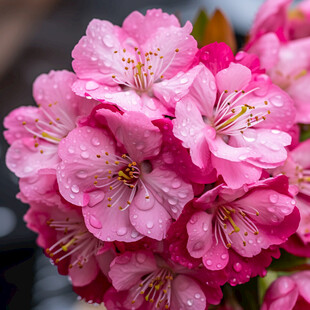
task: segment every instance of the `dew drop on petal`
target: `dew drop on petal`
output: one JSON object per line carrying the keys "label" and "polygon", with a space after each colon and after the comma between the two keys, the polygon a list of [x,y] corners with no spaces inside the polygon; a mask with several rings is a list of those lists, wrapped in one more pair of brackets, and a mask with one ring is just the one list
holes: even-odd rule
{"label": "dew drop on petal", "polygon": [[117,235],[122,236],[126,234],[127,232],[127,228],[126,227],[122,227],[117,230]]}
{"label": "dew drop on petal", "polygon": [[276,203],[278,202],[279,198],[280,197],[276,194],[271,194],[269,197],[270,202],[275,204]]}
{"label": "dew drop on petal", "polygon": [[139,233],[135,230],[134,229],[131,233],[131,237],[135,239],[136,238],[138,237]]}
{"label": "dew drop on petal", "polygon": [[198,293],[197,293],[193,296],[197,299],[199,299],[201,295]]}
{"label": "dew drop on petal", "polygon": [[152,221],[150,221],[146,223],[146,227],[150,229],[153,228],[154,224]]}
{"label": "dew drop on petal", "polygon": [[193,304],[193,300],[192,299],[188,299],[187,302],[187,303],[188,306],[192,306]]}
{"label": "dew drop on petal", "polygon": [[172,181],[172,184],[171,184],[174,189],[176,189],[180,187],[181,185],[181,181],[178,179],[176,179]]}
{"label": "dew drop on petal", "polygon": [[81,158],[86,159],[90,158],[89,157],[89,153],[87,152],[83,152],[80,154]]}
{"label": "dew drop on petal", "polygon": [[89,91],[95,90],[99,88],[99,86],[96,82],[92,81],[88,81],[85,86],[85,89]]}
{"label": "dew drop on petal", "polygon": [[73,154],[75,151],[74,147],[72,146],[71,145],[68,149],[68,152],[71,154]]}
{"label": "dew drop on petal", "polygon": [[103,37],[103,41],[106,46],[111,48],[112,47],[114,46],[113,40],[111,36],[108,34],[107,34]]}
{"label": "dew drop on petal", "polygon": [[146,259],[146,255],[144,253],[140,252],[139,251],[136,255],[136,259],[138,263],[142,264],[144,263]]}
{"label": "dew drop on petal", "polygon": [[184,77],[184,79],[183,77],[180,81],[181,84],[186,84],[188,81],[188,79]]}
{"label": "dew drop on petal", "polygon": [[74,193],[79,193],[79,189],[78,185],[75,184],[71,186],[71,191]]}
{"label": "dew drop on petal", "polygon": [[210,266],[212,265],[212,261],[211,260],[207,260],[206,263],[209,267]]}
{"label": "dew drop on petal", "polygon": [[99,141],[98,137],[93,137],[91,141],[94,146],[99,146],[100,145],[100,141]]}
{"label": "dew drop on petal", "polygon": [[102,224],[101,223],[94,215],[90,215],[89,219],[89,223],[92,227],[96,229],[100,229],[102,228]]}
{"label": "dew drop on petal", "polygon": [[282,107],[283,105],[283,98],[280,96],[279,95],[272,97],[270,100],[271,104],[272,104],[276,107]]}

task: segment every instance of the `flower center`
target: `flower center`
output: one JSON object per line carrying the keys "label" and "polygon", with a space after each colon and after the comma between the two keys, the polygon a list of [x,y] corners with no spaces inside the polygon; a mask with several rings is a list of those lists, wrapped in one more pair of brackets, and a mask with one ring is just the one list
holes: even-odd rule
{"label": "flower center", "polygon": [[252,222],[251,216],[259,216],[259,212],[254,208],[250,208],[246,211],[239,207],[235,207],[228,205],[218,207],[215,218],[214,233],[216,240],[217,245],[220,239],[226,248],[231,248],[233,241],[232,243],[231,235],[235,233],[237,234],[244,246],[246,246],[246,238],[250,232],[255,235],[259,234],[258,229],[253,221]]}
{"label": "flower center", "polygon": [[265,101],[255,106],[251,106],[247,104],[240,104],[243,99],[250,94],[259,88],[255,88],[247,92],[237,90],[230,94],[224,99],[224,96],[229,92],[226,90],[222,93],[214,110],[213,126],[219,134],[228,135],[237,135],[242,134],[248,128],[252,127],[261,122],[265,120],[267,115],[270,114],[270,110],[267,109],[268,102]]}
{"label": "flower center", "polygon": [[[50,247],[45,250],[48,255],[55,260],[53,261],[57,264],[66,258],[74,254],[76,255],[76,259],[70,262],[69,269],[77,265],[80,269],[84,266],[82,265],[87,262],[89,257],[96,254],[100,248],[104,245],[103,242],[93,237],[93,235],[89,233],[85,226],[82,222],[72,221],[68,218],[63,221],[57,221],[53,219],[49,219],[47,222],[48,226],[54,229],[58,232],[63,234],[57,242]],[[53,258],[57,257],[56,259]]]}
{"label": "flower center", "polygon": [[[109,192],[107,199],[107,207],[113,207],[117,206],[121,210],[126,210],[132,202],[139,186],[143,188],[145,192],[145,198],[147,201],[150,197],[147,189],[141,177],[141,173],[140,166],[127,155],[118,156],[114,154],[110,154],[106,151],[105,156],[105,164],[107,169],[105,169],[103,174],[94,176],[95,179],[94,184],[96,188],[104,188],[104,190]],[[97,155],[97,158],[101,158],[101,155]]]}
{"label": "flower center", "polygon": [[309,190],[310,188],[310,169],[305,169],[299,165],[296,165],[295,172],[295,174],[290,176],[290,183],[298,185],[299,188],[301,192],[306,189],[307,190]]}
{"label": "flower center", "polygon": [[173,274],[171,270],[167,267],[163,267],[159,269],[148,275],[144,278],[136,289],[136,294],[132,301],[133,305],[134,304],[139,295],[144,295],[144,298],[147,302],[154,303],[156,308],[166,309],[170,309],[171,299],[171,286],[173,279]]}
{"label": "flower center", "polygon": [[133,88],[138,92],[142,92],[150,90],[151,86],[155,83],[163,79],[165,71],[169,68],[174,58],[176,53],[180,50],[175,48],[175,52],[168,63],[165,63],[164,58],[161,54],[161,49],[157,48],[155,52],[151,51],[143,53],[135,46],[135,57],[132,57],[130,53],[129,57],[128,57],[126,49],[119,51],[115,50],[114,53],[119,59],[116,59],[117,63],[122,63],[123,69],[124,71],[117,74],[112,75],[113,80],[118,84]]}
{"label": "flower center", "polygon": [[[34,140],[34,146],[37,148],[40,144],[40,139],[42,139],[53,144],[59,144],[62,138],[66,137],[66,136],[71,130],[75,128],[75,123],[71,116],[67,115],[67,113],[61,109],[57,107],[57,102],[48,105],[48,109],[41,106],[39,106],[40,112],[41,110],[44,116],[44,119],[35,119],[34,123],[29,124],[25,121],[22,122],[22,124],[29,133],[33,134]],[[43,153],[42,148],[39,152]]]}

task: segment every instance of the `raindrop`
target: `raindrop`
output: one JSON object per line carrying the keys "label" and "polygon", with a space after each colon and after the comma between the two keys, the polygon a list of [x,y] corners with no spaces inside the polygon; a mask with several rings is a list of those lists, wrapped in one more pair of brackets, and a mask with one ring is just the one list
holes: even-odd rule
{"label": "raindrop", "polygon": [[147,222],[146,227],[150,229],[154,226],[154,223],[152,221],[148,221],[150,222]]}
{"label": "raindrop", "polygon": [[89,91],[95,90],[99,88],[99,86],[96,82],[92,81],[88,81],[85,86],[85,89]]}
{"label": "raindrop", "polygon": [[74,185],[76,184],[72,185],[71,190],[73,193],[79,193],[79,189],[78,185]]}
{"label": "raindrop", "polygon": [[179,188],[181,185],[181,181],[179,179],[175,179],[172,183],[172,187],[175,189]]}
{"label": "raindrop", "polygon": [[82,152],[80,156],[82,157],[80,158],[87,159],[89,158],[89,153],[87,152]]}
{"label": "raindrop", "polygon": [[201,295],[198,293],[197,293],[193,296],[197,299],[199,299]]}
{"label": "raindrop", "polygon": [[211,260],[207,260],[206,263],[209,267],[210,266],[212,265],[212,261]]}
{"label": "raindrop", "polygon": [[102,224],[101,223],[95,216],[91,215],[90,214],[89,222],[92,227],[97,229],[101,229],[102,228]]}
{"label": "raindrop", "polygon": [[188,79],[186,78],[182,78],[180,81],[181,84],[186,84],[188,81]]}
{"label": "raindrop", "polygon": [[142,264],[144,263],[146,259],[146,255],[144,253],[140,252],[138,252],[136,256],[136,259],[138,263]]}
{"label": "raindrop", "polygon": [[269,198],[270,202],[275,204],[276,203],[278,202],[279,198],[280,197],[276,194],[273,194],[269,196]]}
{"label": "raindrop", "polygon": [[117,235],[122,236],[126,234],[127,232],[127,228],[126,227],[122,227],[117,230]]}
{"label": "raindrop", "polygon": [[113,40],[111,36],[107,34],[107,36],[106,34],[103,38],[103,41],[106,46],[111,48],[112,46],[113,48],[114,44]]}
{"label": "raindrop", "polygon": [[187,300],[187,304],[188,306],[192,306],[193,305],[193,301],[194,300],[191,299]]}
{"label": "raindrop", "polygon": [[91,141],[94,146],[99,146],[100,144],[99,138],[97,137],[93,137]]}
{"label": "raindrop", "polygon": [[270,99],[270,102],[276,107],[282,107],[283,105],[283,99],[282,97],[278,95],[279,96],[275,96]]}

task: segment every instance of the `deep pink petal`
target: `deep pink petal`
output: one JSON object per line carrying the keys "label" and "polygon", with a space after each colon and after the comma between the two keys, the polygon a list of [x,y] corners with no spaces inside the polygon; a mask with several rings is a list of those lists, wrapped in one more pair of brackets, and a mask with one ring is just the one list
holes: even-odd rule
{"label": "deep pink petal", "polygon": [[162,141],[162,135],[159,129],[151,123],[150,119],[143,114],[138,112],[127,112],[122,115],[118,113],[114,113],[106,109],[102,109],[97,111],[100,116],[104,116],[110,129],[113,133],[119,142],[123,144],[129,155],[134,161],[140,162],[145,159],[158,155]]}
{"label": "deep pink petal", "polygon": [[228,263],[229,259],[229,251],[223,244],[220,240],[219,240],[218,244],[213,237],[213,242],[212,246],[204,255],[202,260],[205,267],[209,270],[221,270],[225,268]]}
{"label": "deep pink petal", "polygon": [[171,306],[171,310],[175,310],[184,309],[188,310],[193,309],[202,310],[206,309],[206,299],[204,294],[201,288],[197,282],[193,279],[187,276],[183,275],[178,275],[173,281],[172,285]]}
{"label": "deep pink petal", "polygon": [[212,228],[212,223],[213,215],[205,212],[200,211],[193,214],[193,215],[189,221],[186,226],[188,235],[187,249],[191,255],[196,258],[202,257],[210,248],[212,245],[212,235],[213,237]]}
{"label": "deep pink petal", "polygon": [[120,291],[127,290],[133,286],[139,284],[142,277],[148,274],[157,270],[157,265],[154,257],[152,253],[148,251],[142,251],[130,252],[126,252],[120,256],[116,257],[111,264],[111,269],[109,275],[116,290]]}
{"label": "deep pink petal", "polygon": [[298,273],[293,274],[292,277],[295,281],[298,287],[299,293],[310,305],[310,271],[306,270]]}

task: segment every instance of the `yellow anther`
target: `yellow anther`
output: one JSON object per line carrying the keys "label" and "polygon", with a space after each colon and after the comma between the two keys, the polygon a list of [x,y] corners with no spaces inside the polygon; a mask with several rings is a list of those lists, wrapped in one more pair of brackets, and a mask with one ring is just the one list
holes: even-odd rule
{"label": "yellow anther", "polygon": [[102,156],[99,154],[97,154],[96,157],[99,158]]}
{"label": "yellow anther", "polygon": [[62,246],[61,247],[63,251],[67,252],[69,247],[74,244],[77,239],[76,238],[72,238],[68,243]]}
{"label": "yellow anther", "polygon": [[119,177],[122,177],[128,180],[131,180],[131,178],[122,171],[119,171],[118,173]]}
{"label": "yellow anther", "polygon": [[238,114],[224,122],[218,129],[221,129],[225,127],[233,122],[241,116],[246,112],[248,107],[244,106],[243,107],[242,105],[241,110]]}
{"label": "yellow anther", "polygon": [[59,142],[61,141],[61,139],[54,137],[45,132],[42,132],[41,135],[42,137],[51,139],[52,140]]}

